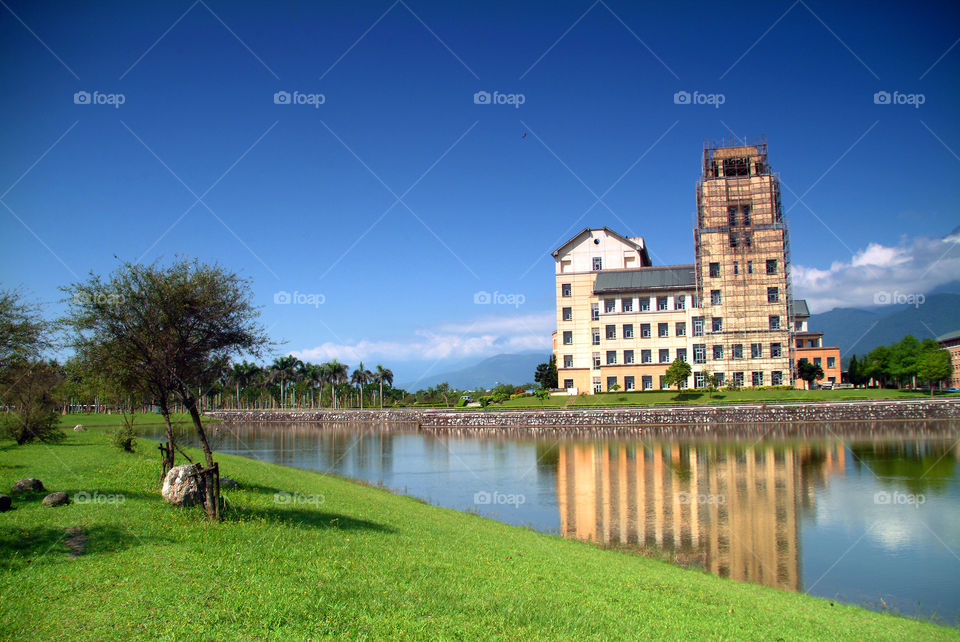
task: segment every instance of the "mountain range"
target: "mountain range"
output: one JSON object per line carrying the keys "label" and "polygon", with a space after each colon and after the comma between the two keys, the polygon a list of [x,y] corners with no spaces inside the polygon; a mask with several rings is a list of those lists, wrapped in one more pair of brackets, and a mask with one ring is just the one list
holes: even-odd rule
{"label": "mountain range", "polygon": [[444,382],[457,389],[470,390],[480,387],[488,389],[500,383],[509,383],[517,386],[533,382],[535,370],[538,364],[548,361],[550,354],[535,352],[525,352],[514,354],[499,354],[460,369],[426,376],[416,381],[398,384],[397,387],[412,391],[428,388]]}

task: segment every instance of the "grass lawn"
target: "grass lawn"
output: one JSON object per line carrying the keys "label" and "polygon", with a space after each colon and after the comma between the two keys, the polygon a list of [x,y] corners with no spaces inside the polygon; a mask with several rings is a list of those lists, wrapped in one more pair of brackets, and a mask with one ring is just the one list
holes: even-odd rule
{"label": "grass lawn", "polygon": [[[723,579],[653,559],[616,552],[445,509],[338,478],[225,455],[218,456],[224,474],[240,481],[243,489],[224,491],[232,507],[224,523],[207,524],[199,509],[176,509],[160,501],[157,485],[158,462],[154,443],[141,439],[134,454],[124,454],[107,444],[106,428],[68,435],[63,444],[18,446],[0,441],[0,491],[21,477],[39,476],[50,491],[89,492],[96,501],[53,508],[41,506],[42,494],[14,496],[15,510],[0,514],[0,639],[201,639],[359,637],[381,638],[624,639],[960,639],[960,631],[811,597]],[[291,500],[285,503],[274,500],[281,490]]]}
{"label": "grass lawn", "polygon": [[[621,392],[574,396],[551,396],[541,404],[538,399],[530,397],[509,400],[489,408],[524,408],[557,407],[673,405],[696,405],[737,403],[790,402],[799,401],[810,402],[895,399],[931,399],[929,392],[882,389],[804,390],[755,390],[746,389],[737,391],[719,391],[710,396],[706,391],[688,390],[678,395],[677,391]],[[935,399],[960,398],[960,393],[937,394]]]}

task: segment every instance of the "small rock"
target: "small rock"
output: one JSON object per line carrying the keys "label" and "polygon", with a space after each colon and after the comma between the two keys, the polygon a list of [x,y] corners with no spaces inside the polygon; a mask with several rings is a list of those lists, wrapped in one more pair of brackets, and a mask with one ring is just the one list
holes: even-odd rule
{"label": "small rock", "polygon": [[200,468],[200,464],[188,464],[174,467],[168,472],[163,483],[161,494],[164,500],[173,505],[190,506],[204,503],[204,494],[201,490],[197,473]]}
{"label": "small rock", "polygon": [[220,488],[239,488],[239,483],[232,479],[227,477],[220,477]]}
{"label": "small rock", "polygon": [[47,495],[42,501],[43,505],[54,507],[69,504],[70,500],[68,495],[66,492],[59,491]]}
{"label": "small rock", "polygon": [[87,429],[84,425],[80,424],[78,424],[72,429],[76,432],[87,431]]}
{"label": "small rock", "polygon": [[12,493],[31,492],[41,492],[45,490],[43,483],[39,479],[33,478],[25,478],[16,482],[13,486]]}
{"label": "small rock", "polygon": [[4,494],[0,494],[0,512],[4,512],[11,509],[12,505],[12,498],[9,496]]}

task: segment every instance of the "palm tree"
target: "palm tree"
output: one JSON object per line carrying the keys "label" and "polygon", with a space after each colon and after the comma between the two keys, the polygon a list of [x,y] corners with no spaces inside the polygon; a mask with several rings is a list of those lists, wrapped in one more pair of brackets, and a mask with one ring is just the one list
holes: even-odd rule
{"label": "palm tree", "polygon": [[311,390],[311,406],[312,408],[314,398],[313,393],[318,383],[320,383],[322,397],[322,385],[324,373],[324,369],[321,365],[313,364],[308,362],[303,365],[302,370],[302,379],[308,383]]}
{"label": "palm tree", "polygon": [[332,385],[332,402],[334,407],[336,407],[336,386],[347,381],[348,377],[348,366],[335,359],[325,365],[327,373],[327,381]]}
{"label": "palm tree", "polygon": [[280,402],[281,408],[284,407],[286,383],[289,381],[296,382],[298,371],[302,364],[301,360],[289,355],[277,358],[269,368],[272,380],[280,379]]}
{"label": "palm tree", "polygon": [[246,388],[254,379],[260,368],[255,364],[244,361],[241,363],[236,363],[232,364],[232,369],[230,370],[229,377],[235,385],[236,389],[236,394],[237,408],[240,409],[240,392],[241,388]]}
{"label": "palm tree", "polygon": [[383,386],[385,382],[388,386],[392,386],[394,378],[392,370],[384,368],[382,365],[378,364],[376,370],[373,374],[373,381],[379,385],[379,393],[380,407],[382,410],[383,404]]}
{"label": "palm tree", "polygon": [[361,361],[358,368],[353,371],[351,378],[351,383],[357,385],[359,393],[360,408],[363,409],[363,387],[369,383],[373,374],[364,368],[363,364]]}

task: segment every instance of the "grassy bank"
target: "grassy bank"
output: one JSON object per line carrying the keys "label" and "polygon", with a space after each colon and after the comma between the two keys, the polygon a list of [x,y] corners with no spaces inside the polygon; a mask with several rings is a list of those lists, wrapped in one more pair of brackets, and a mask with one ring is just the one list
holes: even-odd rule
{"label": "grassy bank", "polygon": [[0,441],[0,489],[7,490],[17,478],[39,476],[50,490],[90,493],[94,501],[55,508],[41,506],[41,495],[15,496],[15,510],[0,515],[0,637],[26,639],[201,638],[205,639],[342,637],[612,639],[680,638],[821,639],[959,639],[958,631],[815,598],[722,579],[652,559],[615,552],[440,508],[334,477],[223,455],[218,457],[224,474],[241,482],[242,490],[224,491],[232,507],[224,524],[208,524],[197,509],[174,509],[158,499],[155,444],[141,440],[135,454],[124,454],[109,446],[103,429],[69,434],[62,444],[19,446]]}

